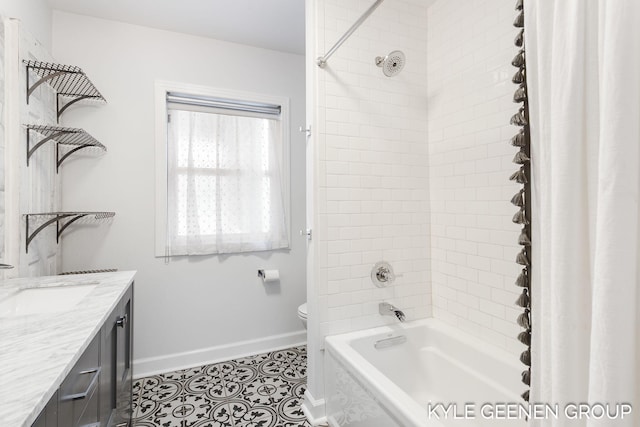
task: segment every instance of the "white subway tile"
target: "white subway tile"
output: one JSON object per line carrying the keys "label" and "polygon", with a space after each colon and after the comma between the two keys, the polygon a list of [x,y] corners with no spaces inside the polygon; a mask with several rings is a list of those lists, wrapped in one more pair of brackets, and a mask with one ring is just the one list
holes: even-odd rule
{"label": "white subway tile", "polygon": [[[318,193],[317,207],[323,214],[323,265],[325,304],[333,309],[321,325],[324,335],[394,322],[376,314],[377,302],[388,299],[403,305],[412,316],[435,316],[506,348],[515,348],[510,323],[514,308],[506,306],[513,295],[506,289],[520,270],[515,263],[517,231],[509,222],[513,212],[507,198],[518,189],[506,181],[513,169],[508,139],[516,131],[507,124],[513,111],[509,45],[513,36],[510,23],[512,8],[496,0],[487,0],[467,5],[462,14],[456,2],[438,1],[428,9],[419,2],[397,2],[382,8],[331,59],[330,70],[319,71],[318,114],[317,141],[321,159],[327,159],[319,168],[318,184],[327,191]],[[332,44],[359,14],[365,3],[325,0],[326,29],[320,31],[319,40]],[[371,49],[380,44],[382,33],[386,44],[402,46],[411,60],[399,78],[389,79],[371,66]],[[374,288],[368,276],[373,263],[385,258],[406,275],[389,288]],[[403,23],[389,29],[388,22]]]}

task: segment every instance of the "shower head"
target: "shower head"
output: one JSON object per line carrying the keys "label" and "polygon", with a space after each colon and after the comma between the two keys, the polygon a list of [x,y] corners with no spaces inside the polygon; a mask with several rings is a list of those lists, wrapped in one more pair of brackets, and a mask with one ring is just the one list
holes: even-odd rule
{"label": "shower head", "polygon": [[390,53],[384,57],[378,56],[375,60],[377,66],[382,68],[384,75],[388,77],[392,77],[399,73],[403,69],[405,65],[405,54],[401,51],[397,50]]}

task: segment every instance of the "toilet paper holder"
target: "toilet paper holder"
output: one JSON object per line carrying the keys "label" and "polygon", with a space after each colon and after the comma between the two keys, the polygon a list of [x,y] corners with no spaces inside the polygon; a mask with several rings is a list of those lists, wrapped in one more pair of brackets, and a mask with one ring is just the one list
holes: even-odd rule
{"label": "toilet paper holder", "polygon": [[259,269],[258,272],[258,276],[265,284],[270,283],[275,283],[280,281],[280,279],[279,270],[275,269],[271,270],[265,269]]}

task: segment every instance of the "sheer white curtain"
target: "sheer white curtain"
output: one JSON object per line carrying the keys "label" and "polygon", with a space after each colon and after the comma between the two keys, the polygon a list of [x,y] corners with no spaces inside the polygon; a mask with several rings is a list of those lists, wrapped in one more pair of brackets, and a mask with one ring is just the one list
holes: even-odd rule
{"label": "sheer white curtain", "polygon": [[640,420],[640,347],[639,296],[640,234],[640,0],[525,0],[525,32],[532,143],[533,224],[532,295],[533,334],[532,353],[532,402],[559,403],[610,403],[628,402],[634,404],[634,414],[623,419],[541,420],[530,423],[537,426],[640,426]]}
{"label": "sheer white curtain", "polygon": [[288,234],[279,162],[280,121],[275,119],[208,113],[195,111],[171,110],[170,116],[168,143],[168,177],[167,246],[169,255],[193,255],[271,250],[289,247]]}

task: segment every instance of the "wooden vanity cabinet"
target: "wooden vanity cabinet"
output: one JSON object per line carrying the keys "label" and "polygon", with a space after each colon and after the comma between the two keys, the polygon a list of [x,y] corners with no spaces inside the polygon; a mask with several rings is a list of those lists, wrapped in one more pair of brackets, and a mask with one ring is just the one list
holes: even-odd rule
{"label": "wooden vanity cabinet", "polygon": [[133,283],[120,300],[88,347],[31,427],[132,427],[132,395],[133,305]]}
{"label": "wooden vanity cabinet", "polygon": [[132,288],[131,286],[104,324],[101,333],[102,337],[101,356],[102,360],[108,362],[102,372],[102,377],[100,387],[101,398],[100,403],[100,425],[104,427],[131,427],[132,409],[132,360],[133,338],[132,330],[133,324],[132,307],[133,309]]}
{"label": "wooden vanity cabinet", "polygon": [[58,391],[58,426],[93,426],[98,420],[98,405],[99,393],[97,393],[101,375],[100,346],[100,336],[96,335],[71,371],[63,381]]}
{"label": "wooden vanity cabinet", "polygon": [[58,427],[58,391],[56,391],[53,396],[48,403],[32,426],[35,427]]}

